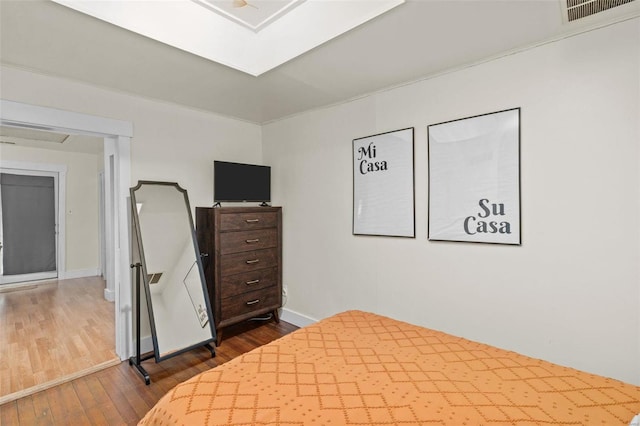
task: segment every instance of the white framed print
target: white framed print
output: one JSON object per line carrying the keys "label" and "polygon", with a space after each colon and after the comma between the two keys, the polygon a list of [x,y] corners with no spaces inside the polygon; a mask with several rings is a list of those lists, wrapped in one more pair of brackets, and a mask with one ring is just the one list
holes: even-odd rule
{"label": "white framed print", "polygon": [[435,241],[453,241],[521,245],[520,172],[520,108],[506,110],[437,124],[428,126],[428,239]]}
{"label": "white framed print", "polygon": [[392,236],[415,238],[414,159],[414,128],[408,128],[355,139],[353,141],[353,235],[363,235]]}

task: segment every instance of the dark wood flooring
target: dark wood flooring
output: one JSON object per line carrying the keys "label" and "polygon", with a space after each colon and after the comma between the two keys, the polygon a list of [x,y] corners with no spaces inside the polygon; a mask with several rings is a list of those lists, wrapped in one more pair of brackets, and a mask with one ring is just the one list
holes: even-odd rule
{"label": "dark wood flooring", "polygon": [[151,384],[147,387],[138,372],[125,361],[121,364],[0,406],[0,425],[135,425],[164,394],[177,384],[201,372],[226,362],[244,353],[294,331],[297,327],[283,321],[278,324],[272,321],[267,323],[248,322],[225,329],[222,343],[216,350],[216,358],[211,358],[207,348],[197,349],[177,356],[157,364],[152,359],[142,363],[151,376]]}

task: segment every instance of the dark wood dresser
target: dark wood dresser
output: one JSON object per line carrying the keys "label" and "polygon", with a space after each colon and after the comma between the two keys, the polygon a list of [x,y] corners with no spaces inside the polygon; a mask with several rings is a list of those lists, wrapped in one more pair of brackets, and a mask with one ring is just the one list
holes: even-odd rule
{"label": "dark wood dresser", "polygon": [[275,320],[279,321],[277,309],[282,306],[282,207],[236,207],[208,208],[196,207],[196,233],[200,252],[207,254],[202,260],[217,333],[217,345],[222,340],[222,328],[263,314],[272,313]]}

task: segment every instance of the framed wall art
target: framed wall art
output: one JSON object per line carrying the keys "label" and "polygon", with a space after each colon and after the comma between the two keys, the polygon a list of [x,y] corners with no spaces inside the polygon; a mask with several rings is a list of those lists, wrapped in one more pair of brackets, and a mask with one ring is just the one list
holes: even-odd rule
{"label": "framed wall art", "polygon": [[453,241],[521,245],[520,218],[520,107],[428,126],[428,171],[429,177],[428,228],[428,239],[436,241]]}
{"label": "framed wall art", "polygon": [[382,236],[415,237],[414,204],[414,128],[408,128],[353,140],[353,235],[377,235]]}

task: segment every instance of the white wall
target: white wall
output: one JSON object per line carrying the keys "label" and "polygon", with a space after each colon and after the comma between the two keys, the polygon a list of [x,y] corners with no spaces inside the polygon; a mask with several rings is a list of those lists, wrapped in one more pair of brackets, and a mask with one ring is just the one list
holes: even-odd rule
{"label": "white wall", "polygon": [[131,146],[132,187],[138,180],[157,180],[177,182],[188,191],[191,206],[211,206],[213,202],[213,159],[258,163],[262,161],[261,126],[204,112],[107,90],[77,82],[33,73],[4,66],[0,68],[0,92],[3,99],[72,111],[133,122],[134,130]]}
{"label": "white wall", "polygon": [[[288,309],[316,319],[347,309],[369,310],[572,367],[640,384],[640,228],[639,219],[640,19],[636,19],[472,67],[339,105],[268,124],[263,127],[264,162],[273,166],[274,204],[283,206],[284,285],[288,287]],[[439,242],[427,241],[427,126],[434,123],[521,106],[522,247]],[[407,127],[415,127],[416,239],[352,236],[352,139]]]}
{"label": "white wall", "polygon": [[98,245],[99,237],[98,214],[98,174],[97,155],[93,154],[60,151],[13,145],[0,145],[0,159],[7,161],[14,161],[63,165],[67,165],[66,186],[66,237],[65,241],[66,249],[65,266],[66,272],[69,276],[96,274],[99,268],[99,249]]}

